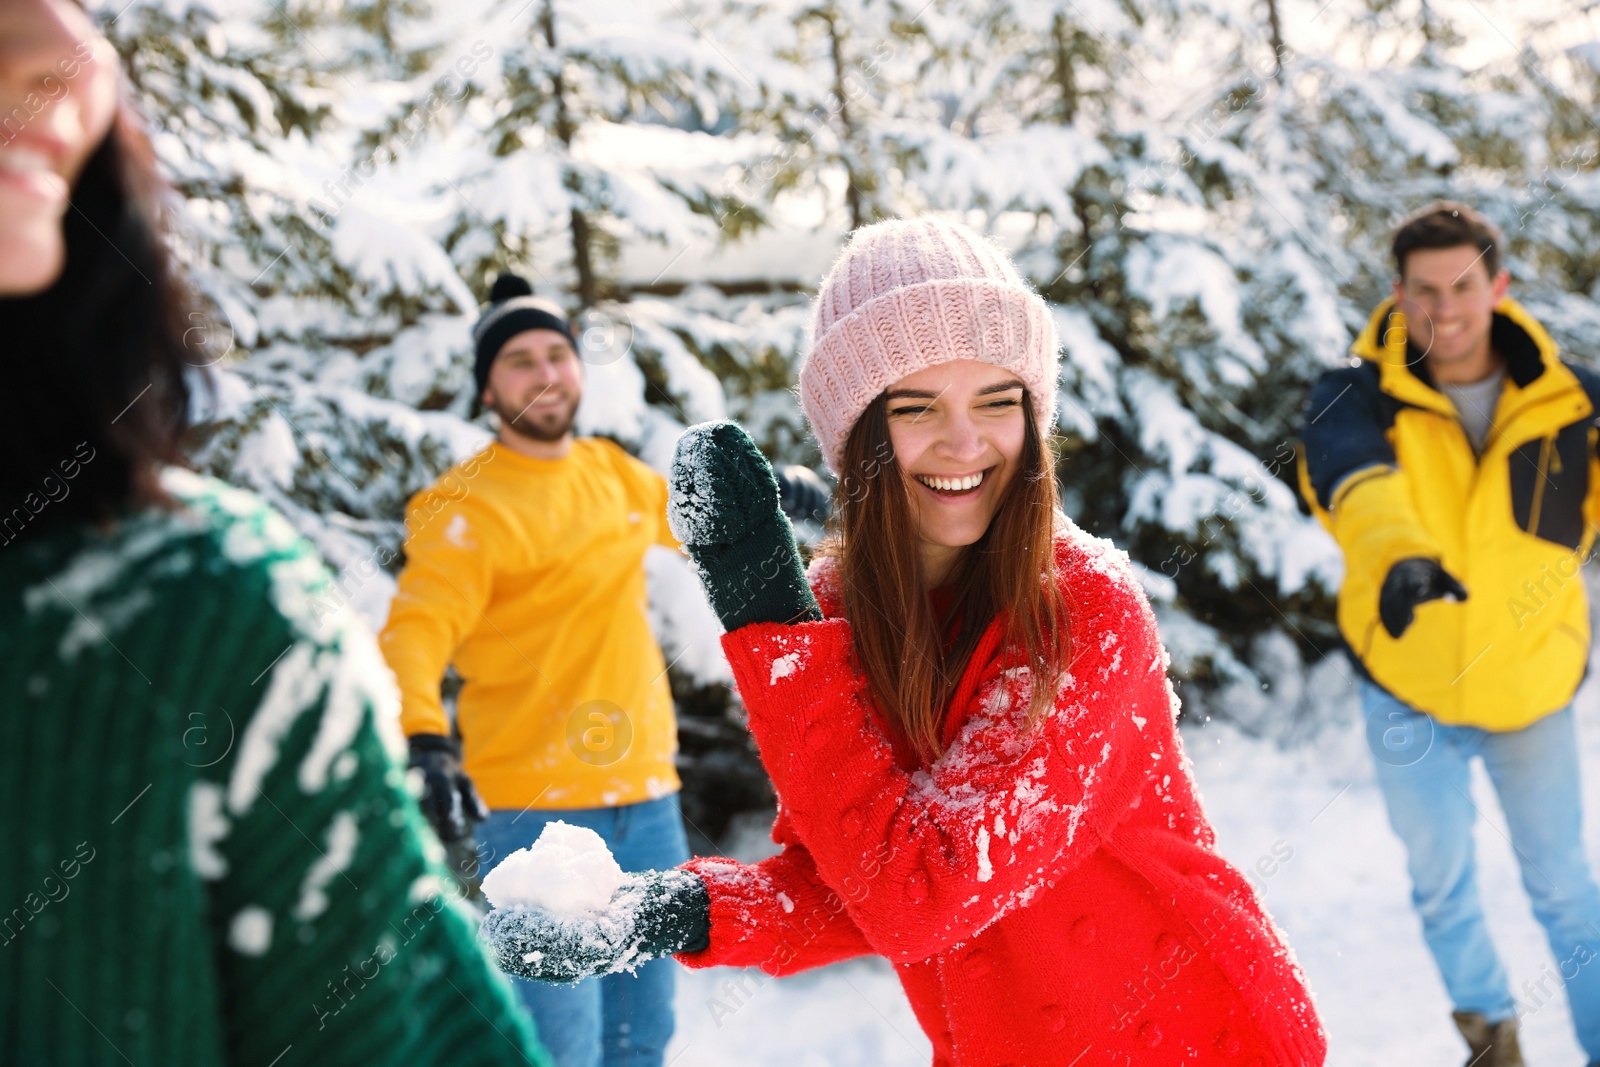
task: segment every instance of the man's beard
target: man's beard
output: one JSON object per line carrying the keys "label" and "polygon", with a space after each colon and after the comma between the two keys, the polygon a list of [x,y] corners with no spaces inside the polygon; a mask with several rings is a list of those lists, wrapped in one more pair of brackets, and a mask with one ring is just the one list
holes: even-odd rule
{"label": "man's beard", "polygon": [[573,430],[579,399],[574,399],[564,406],[537,414],[531,403],[511,404],[497,400],[492,409],[498,417],[502,428],[510,428],[525,437],[542,442],[555,442]]}

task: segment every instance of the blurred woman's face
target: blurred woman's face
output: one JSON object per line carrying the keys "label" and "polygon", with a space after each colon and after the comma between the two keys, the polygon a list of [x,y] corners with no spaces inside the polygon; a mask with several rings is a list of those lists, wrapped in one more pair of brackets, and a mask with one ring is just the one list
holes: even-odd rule
{"label": "blurred woman's face", "polygon": [[66,254],[61,220],[69,209],[69,193],[84,165],[109,130],[116,108],[116,66],[114,52],[82,9],[68,0],[0,0],[0,296],[26,295],[46,289],[60,274]]}

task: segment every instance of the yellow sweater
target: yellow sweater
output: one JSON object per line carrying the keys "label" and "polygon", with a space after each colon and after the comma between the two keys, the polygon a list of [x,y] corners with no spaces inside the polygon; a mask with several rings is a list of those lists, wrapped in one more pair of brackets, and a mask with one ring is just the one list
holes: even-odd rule
{"label": "yellow sweater", "polygon": [[643,557],[651,543],[679,549],[666,524],[667,485],[660,475],[603,438],[579,438],[561,460],[532,459],[496,443],[451,470],[407,504],[407,560],[380,642],[401,689],[404,733],[450,733],[439,690],[446,665],[453,662],[464,683],[457,704],[464,767],[490,808],[565,809],[622,805],[671,794],[681,786],[674,765],[676,727],[663,657],[648,625]]}

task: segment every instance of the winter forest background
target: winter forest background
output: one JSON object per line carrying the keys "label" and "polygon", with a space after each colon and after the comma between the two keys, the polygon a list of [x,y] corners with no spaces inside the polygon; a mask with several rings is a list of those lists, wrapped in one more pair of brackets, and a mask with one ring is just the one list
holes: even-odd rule
{"label": "winter forest background", "polygon": [[[684,425],[726,415],[742,420],[775,460],[821,466],[792,394],[810,296],[850,227],[885,216],[944,210],[1000,237],[1051,303],[1063,340],[1060,481],[1069,515],[1127,549],[1143,569],[1189,721],[1228,720],[1243,745],[1312,755],[1337,726],[1344,674],[1332,620],[1340,554],[1296,499],[1293,451],[1303,398],[1389,288],[1388,230],[1401,213],[1441,194],[1469,199],[1505,228],[1515,292],[1576,360],[1600,357],[1600,2],[1583,0],[785,0],[108,0],[98,15],[123,56],[164,167],[180,194],[180,252],[212,312],[191,329],[196,365],[210,365],[218,388],[202,401],[201,468],[261,493],[317,544],[337,573],[340,595],[380,626],[401,562],[403,503],[489,436],[472,405],[469,328],[497,270],[515,268],[580,319],[587,383],[579,430],[609,436],[663,471]],[[717,626],[684,565],[664,551],[650,559],[653,607],[679,704],[687,817],[708,849],[770,802],[715,642]]]}

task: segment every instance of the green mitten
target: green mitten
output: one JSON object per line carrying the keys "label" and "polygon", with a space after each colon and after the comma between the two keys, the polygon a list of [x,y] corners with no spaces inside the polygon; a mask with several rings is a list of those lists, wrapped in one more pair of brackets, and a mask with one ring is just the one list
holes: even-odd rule
{"label": "green mitten", "polygon": [[678,441],[669,479],[669,520],[673,533],[687,548],[713,607],[728,632],[755,622],[793,623],[823,618],[807,583],[791,526],[780,506],[778,485],[771,467],[749,436],[735,422],[724,420],[690,426]]}
{"label": "green mitten", "polygon": [[507,973],[546,982],[563,983],[634,968],[641,963],[682,951],[699,951],[709,944],[711,897],[702,879],[691,871],[676,869],[629,874],[603,912],[574,916],[553,913],[537,907],[494,908],[482,921],[479,934]]}

